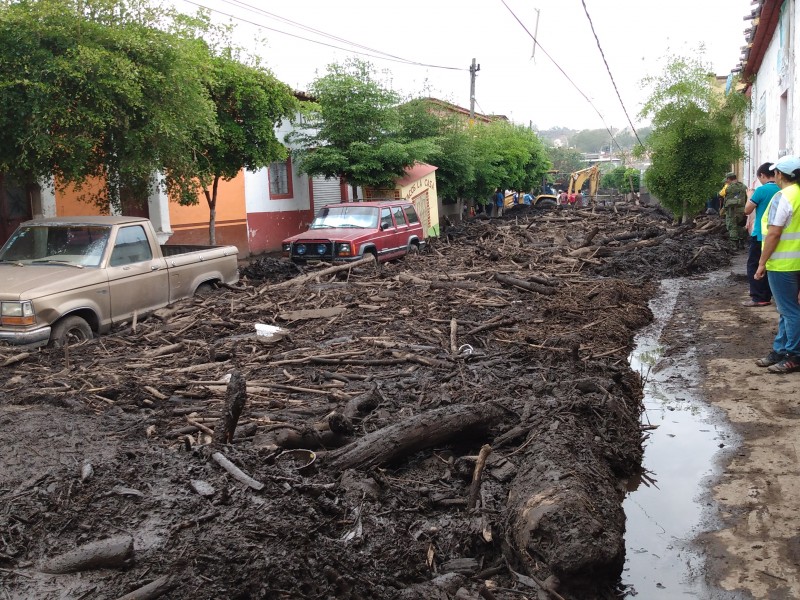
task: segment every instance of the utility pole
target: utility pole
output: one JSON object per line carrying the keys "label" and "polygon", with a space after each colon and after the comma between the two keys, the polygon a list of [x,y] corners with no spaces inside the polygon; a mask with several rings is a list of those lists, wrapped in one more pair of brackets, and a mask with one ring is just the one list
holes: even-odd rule
{"label": "utility pole", "polygon": [[476,59],[472,58],[472,63],[469,70],[470,70],[470,119],[474,119],[475,109],[475,89],[476,75],[480,68],[479,64],[476,65]]}
{"label": "utility pole", "polygon": [[538,37],[538,31],[540,15],[540,9],[535,8],[536,14],[536,21],[533,39],[533,45],[531,59],[535,60],[535,53],[536,47],[538,43],[537,39]]}

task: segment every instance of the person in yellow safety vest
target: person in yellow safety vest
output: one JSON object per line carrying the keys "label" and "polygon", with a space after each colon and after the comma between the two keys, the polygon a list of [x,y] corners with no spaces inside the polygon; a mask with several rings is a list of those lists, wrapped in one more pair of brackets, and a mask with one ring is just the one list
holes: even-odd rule
{"label": "person in yellow safety vest", "polygon": [[780,189],[772,198],[762,218],[761,227],[764,236],[761,256],[755,276],[757,280],[767,276],[779,315],[778,331],[773,343],[773,348],[769,355],[756,361],[757,366],[767,367],[772,373],[787,373],[800,370],[800,302],[797,297],[800,290],[800,184],[800,158],[786,155],[768,168],[776,171],[775,180]]}

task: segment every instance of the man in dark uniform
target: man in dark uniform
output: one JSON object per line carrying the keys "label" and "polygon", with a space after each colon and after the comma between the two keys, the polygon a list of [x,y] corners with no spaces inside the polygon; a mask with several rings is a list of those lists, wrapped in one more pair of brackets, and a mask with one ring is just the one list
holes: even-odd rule
{"label": "man in dark uniform", "polygon": [[746,220],[744,213],[744,209],[747,198],[747,191],[745,187],[738,179],[734,172],[729,172],[726,176],[726,184],[723,189],[724,195],[724,209],[726,224],[730,240],[736,243],[737,248],[744,248],[744,243],[747,236],[744,224]]}

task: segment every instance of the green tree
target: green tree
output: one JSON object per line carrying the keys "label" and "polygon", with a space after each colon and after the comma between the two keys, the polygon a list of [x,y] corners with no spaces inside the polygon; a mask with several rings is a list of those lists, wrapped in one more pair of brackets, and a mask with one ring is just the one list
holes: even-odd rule
{"label": "green tree", "polygon": [[653,90],[641,112],[641,117],[652,117],[653,130],[646,145],[650,153],[651,165],[645,173],[645,181],[648,187],[661,202],[684,222],[703,206],[707,198],[717,193],[722,175],[744,154],[740,139],[746,102],[742,95],[736,93],[725,95],[714,84],[715,79],[699,58],[671,57],[664,74],[644,80]]}
{"label": "green tree", "polygon": [[554,147],[547,147],[548,156],[554,170],[562,174],[567,174],[581,169],[586,166],[584,162],[582,153],[574,148]]}
{"label": "green tree", "polygon": [[[211,76],[207,84],[210,97],[216,108],[216,119],[219,135],[204,143],[197,144],[195,175],[209,208],[209,238],[212,245],[216,243],[215,226],[219,180],[232,180],[242,169],[255,170],[266,167],[273,161],[286,159],[287,149],[275,136],[275,126],[283,120],[292,117],[298,109],[299,105],[290,88],[276,79],[271,73],[257,65],[246,65],[235,58],[233,49],[228,48],[222,54],[211,59]],[[184,196],[183,203],[195,203],[198,195],[189,187],[193,193]]]}
{"label": "green tree", "polygon": [[601,187],[615,189],[622,193],[639,192],[640,182],[640,172],[636,169],[624,166],[619,166],[602,175]]}
{"label": "green tree", "polygon": [[426,160],[437,167],[436,178],[438,197],[445,203],[455,203],[459,198],[464,198],[467,190],[471,187],[475,177],[475,158],[470,129],[475,126],[467,126],[463,119],[458,116],[434,111],[427,99],[414,99],[399,106],[401,135],[403,141],[423,140],[427,139],[431,144],[432,150]]}
{"label": "green tree", "polygon": [[543,177],[551,166],[545,147],[537,135],[528,128],[499,121],[472,128],[475,153],[476,177],[468,195],[482,203],[488,202],[492,194],[497,188],[529,191],[538,188]]}
{"label": "green tree", "polygon": [[199,40],[181,38],[156,27],[170,16],[135,0],[32,0],[25,2],[2,2],[0,11],[0,169],[19,180],[30,184],[53,179],[59,184],[74,183],[79,187],[90,178],[100,178],[108,185],[98,193],[90,195],[100,206],[119,205],[122,188],[141,190],[151,185],[154,172],[161,172],[168,190],[187,178],[191,163],[188,159],[197,141],[216,135],[215,111],[204,86],[207,53]]}
{"label": "green tree", "polygon": [[354,199],[358,185],[382,188],[393,187],[396,179],[402,176],[406,168],[419,161],[425,161],[436,149],[429,138],[404,142],[399,134],[398,94],[384,87],[378,80],[377,75],[370,63],[357,59],[349,59],[343,64],[332,64],[327,67],[327,74],[313,81],[308,91],[316,101],[308,105],[304,121],[298,124],[298,130],[288,136],[288,141],[298,143],[296,154],[298,169],[310,175],[322,175],[328,178],[345,178],[352,186]]}

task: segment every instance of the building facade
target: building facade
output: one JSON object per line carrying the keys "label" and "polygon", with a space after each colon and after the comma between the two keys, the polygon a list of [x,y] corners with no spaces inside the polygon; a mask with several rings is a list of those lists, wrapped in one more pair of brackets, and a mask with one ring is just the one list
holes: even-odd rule
{"label": "building facade", "polygon": [[787,154],[795,155],[800,153],[800,98],[798,91],[800,72],[795,54],[800,45],[798,0],[758,0],[751,14],[752,26],[747,32],[747,44],[743,50],[741,69],[744,91],[750,98],[751,108],[748,117],[745,145],[744,181],[755,181],[755,172],[759,165],[768,161],[774,161]]}

